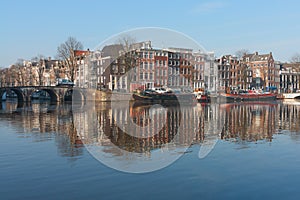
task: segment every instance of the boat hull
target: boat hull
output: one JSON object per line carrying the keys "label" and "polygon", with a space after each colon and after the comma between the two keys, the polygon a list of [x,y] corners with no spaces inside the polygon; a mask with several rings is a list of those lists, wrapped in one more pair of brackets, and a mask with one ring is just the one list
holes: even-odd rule
{"label": "boat hull", "polygon": [[209,103],[210,102],[210,98],[208,96],[204,96],[206,97],[197,98],[197,101],[200,103]]}
{"label": "boat hull", "polygon": [[134,101],[142,102],[147,103],[167,103],[169,102],[173,104],[177,102],[178,103],[194,103],[196,100],[193,94],[176,94],[172,93],[160,94],[140,94],[134,93],[132,96]]}
{"label": "boat hull", "polygon": [[222,102],[237,102],[254,101],[272,101],[276,100],[277,95],[270,93],[264,94],[259,94],[253,93],[255,94],[220,94],[220,98]]}

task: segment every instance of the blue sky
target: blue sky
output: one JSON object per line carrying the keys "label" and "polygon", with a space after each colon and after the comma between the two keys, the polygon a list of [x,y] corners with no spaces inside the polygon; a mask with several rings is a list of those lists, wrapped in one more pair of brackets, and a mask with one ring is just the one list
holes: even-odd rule
{"label": "blue sky", "polygon": [[107,1],[89,0],[53,0],[49,1],[31,0],[22,1],[12,0],[1,1],[0,14],[0,42],[1,46],[0,67],[6,67],[15,62],[20,58],[29,59],[40,54],[53,57],[56,55],[57,46],[71,36],[75,37],[84,44],[84,47],[92,49],[104,40],[117,33],[139,27],[159,27],[171,29],[184,33],[198,42],[207,50],[215,52],[217,56],[225,54],[233,54],[240,49],[248,49],[252,52],[268,53],[272,51],[276,60],[287,61],[296,53],[300,51],[300,1],[294,0],[275,0],[271,1],[253,0],[249,1],[231,0],[180,0],[164,1],[160,0],[142,1],[121,1],[111,0]]}

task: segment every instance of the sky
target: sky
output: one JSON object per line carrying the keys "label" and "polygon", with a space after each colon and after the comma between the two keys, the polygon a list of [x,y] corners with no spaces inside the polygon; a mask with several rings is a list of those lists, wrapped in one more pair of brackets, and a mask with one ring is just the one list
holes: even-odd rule
{"label": "sky", "polygon": [[160,0],[142,1],[129,0],[125,1],[115,0],[104,1],[96,0],[25,0],[3,0],[0,7],[0,43],[1,47],[0,62],[0,67],[7,67],[20,59],[30,59],[38,55],[54,58],[57,54],[57,47],[71,36],[83,43],[85,49],[92,49],[111,36],[121,32],[142,27],[156,27],[165,28],[183,33],[193,39],[207,50],[215,52],[216,56],[232,54],[241,49],[247,49],[251,52],[267,53],[272,52],[276,61],[289,61],[293,55],[300,52],[300,1],[294,0],[275,0],[271,1],[255,0],[180,0],[164,1]]}

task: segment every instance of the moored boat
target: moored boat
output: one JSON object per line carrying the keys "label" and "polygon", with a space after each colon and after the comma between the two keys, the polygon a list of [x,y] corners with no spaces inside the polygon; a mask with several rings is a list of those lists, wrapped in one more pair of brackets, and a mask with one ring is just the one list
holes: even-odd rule
{"label": "moored boat", "polygon": [[277,95],[273,93],[265,92],[267,93],[252,92],[248,92],[246,93],[239,93],[235,94],[227,93],[221,93],[220,95],[221,101],[229,102],[233,102],[250,101],[272,101],[276,100]]}
{"label": "moored boat", "polygon": [[206,103],[210,102],[210,98],[207,92],[201,91],[202,90],[198,91],[195,91],[194,93],[196,100],[200,103]]}
{"label": "moored boat", "polygon": [[195,102],[195,95],[192,93],[181,93],[175,92],[170,90],[165,92],[157,92],[156,90],[150,89],[145,89],[147,90],[140,91],[136,93],[133,93],[132,98],[133,96],[133,100],[137,101],[150,102],[156,103],[169,102],[180,102],[178,103],[184,102],[191,103]]}

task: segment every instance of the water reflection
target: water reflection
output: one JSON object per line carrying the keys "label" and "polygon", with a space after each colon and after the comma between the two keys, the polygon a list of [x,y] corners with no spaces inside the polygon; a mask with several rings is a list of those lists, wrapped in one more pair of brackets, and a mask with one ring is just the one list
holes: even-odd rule
{"label": "water reflection", "polygon": [[[172,143],[182,145],[190,144],[191,140],[195,137],[201,140],[204,131],[199,131],[192,134],[197,128],[193,127],[198,124],[198,108],[194,106],[191,110],[190,107],[179,107],[155,105],[146,105],[138,106],[134,105],[118,104],[120,105],[111,108],[108,104],[106,108],[95,113],[99,123],[97,134],[89,135],[92,132],[83,130],[81,135],[86,139],[92,140],[94,142],[101,142],[101,143],[107,139],[115,145],[127,151],[134,152],[145,152],[160,147],[164,144]],[[181,129],[183,134],[178,137],[176,135]],[[79,118],[83,119],[82,115],[73,115]],[[84,124],[91,123],[86,121]]]}
{"label": "water reflection", "polygon": [[2,102],[2,106],[0,112],[0,117],[1,121],[4,121],[7,126],[13,126],[16,131],[20,137],[32,137],[34,142],[45,142],[54,140],[58,149],[60,156],[75,157],[82,155],[83,150],[77,147],[82,147],[82,144],[77,135],[76,131],[74,127],[72,111],[72,105],[66,104],[59,105],[48,102],[34,101],[29,104],[22,104],[22,106],[16,101],[5,101],[7,102]]}
{"label": "water reflection", "polygon": [[[112,107],[110,103],[97,103],[96,107],[92,107],[93,112],[89,112],[85,109],[72,110],[72,105],[68,104],[55,105],[49,103],[33,102],[29,104],[19,105],[13,101],[7,101],[1,103],[0,120],[13,126],[26,137],[26,133],[30,133],[36,142],[54,140],[59,150],[60,155],[72,157],[82,154],[82,144],[102,146],[102,150],[108,154],[120,156],[126,152],[141,153],[149,156],[157,149],[173,149],[185,147],[191,144],[199,144],[204,147],[212,148],[219,139],[235,142],[240,141],[255,142],[260,140],[271,142],[274,134],[290,134],[294,140],[300,140],[300,105],[300,101],[267,103],[213,104],[199,104],[187,107],[175,107],[164,105],[148,105],[120,104]],[[208,149],[202,150],[209,154]]]}
{"label": "water reflection", "polygon": [[226,104],[222,105],[222,109],[226,109],[226,122],[223,130],[221,135],[221,139],[236,139],[246,141],[256,141],[264,139],[268,141],[272,141],[273,135],[277,132],[278,128],[278,120],[276,114],[278,107],[277,103],[258,103],[254,103],[232,104]]}

